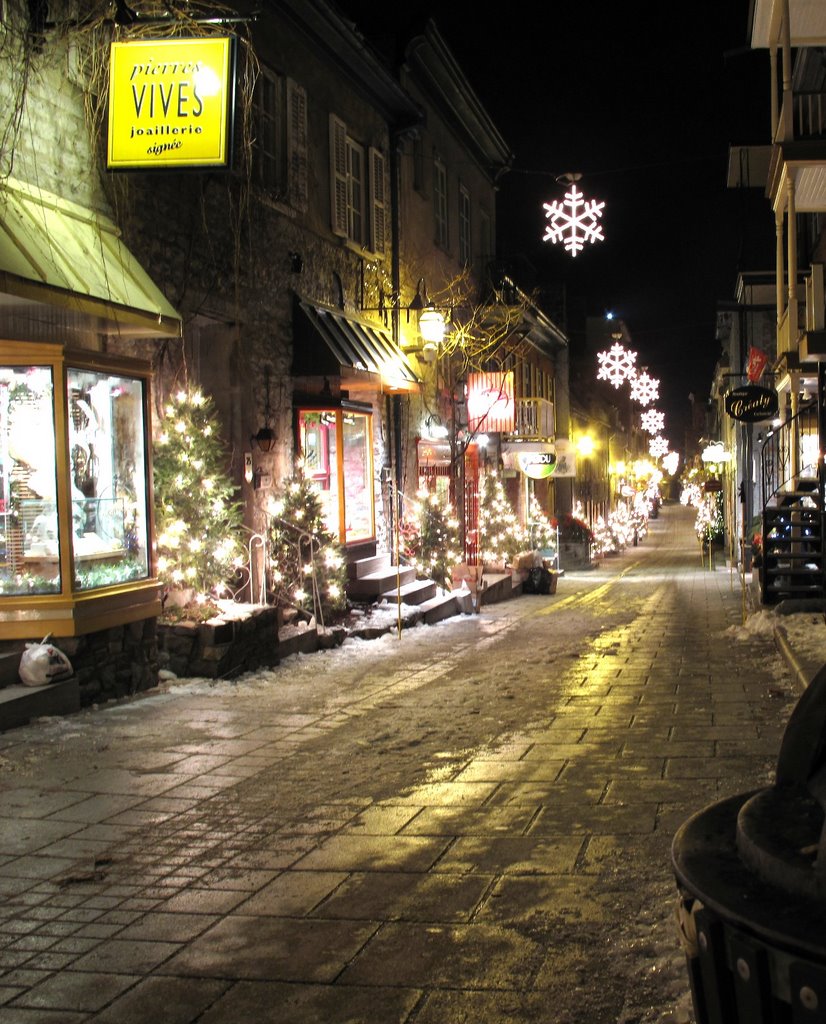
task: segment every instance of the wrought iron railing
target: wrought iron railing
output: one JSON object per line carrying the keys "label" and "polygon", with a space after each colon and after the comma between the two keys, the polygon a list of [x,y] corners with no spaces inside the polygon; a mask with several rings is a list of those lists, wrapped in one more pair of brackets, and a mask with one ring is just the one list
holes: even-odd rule
{"label": "wrought iron railing", "polygon": [[785,491],[791,490],[799,477],[818,478],[818,431],[817,402],[811,401],[799,409],[797,414],[777,427],[772,428],[766,435],[761,452],[761,478],[763,506],[767,506],[773,498]]}

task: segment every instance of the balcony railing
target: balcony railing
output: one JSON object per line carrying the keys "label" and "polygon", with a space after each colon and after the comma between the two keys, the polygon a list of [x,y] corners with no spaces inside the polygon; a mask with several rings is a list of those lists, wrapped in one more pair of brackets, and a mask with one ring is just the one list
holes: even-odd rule
{"label": "balcony railing", "polygon": [[794,98],[794,131],[796,140],[821,137],[826,133],[826,95],[819,93],[795,93]]}
{"label": "balcony railing", "polygon": [[504,436],[507,438],[534,439],[550,438],[554,436],[554,410],[553,403],[541,398],[520,398],[515,400],[514,421],[514,429]]}
{"label": "balcony railing", "polygon": [[822,138],[826,137],[826,94],[818,92],[798,92],[783,96],[775,139],[776,143]]}

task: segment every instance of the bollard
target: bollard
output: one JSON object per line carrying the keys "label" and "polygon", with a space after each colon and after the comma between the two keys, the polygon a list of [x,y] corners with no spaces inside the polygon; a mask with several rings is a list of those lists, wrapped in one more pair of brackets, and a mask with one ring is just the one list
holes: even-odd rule
{"label": "bollard", "polygon": [[823,813],[826,808],[826,666],[811,682],[793,710],[782,739],[774,785],[716,802],[689,818],[676,833],[672,846],[672,862],[679,892],[678,923],[686,960],[697,1024],[826,1024],[826,832]]}

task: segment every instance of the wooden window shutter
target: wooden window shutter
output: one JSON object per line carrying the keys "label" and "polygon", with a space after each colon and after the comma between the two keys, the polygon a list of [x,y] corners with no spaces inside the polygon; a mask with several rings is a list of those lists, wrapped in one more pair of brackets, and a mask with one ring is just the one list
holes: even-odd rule
{"label": "wooden window shutter", "polygon": [[370,192],[371,208],[371,236],[372,250],[383,255],[386,251],[387,216],[386,195],[385,157],[380,151],[371,147],[369,153]]}
{"label": "wooden window shutter", "polygon": [[347,238],[348,219],[347,214],[347,174],[346,151],[346,124],[334,115],[330,115],[330,173],[331,195],[331,226],[334,234]]}
{"label": "wooden window shutter", "polygon": [[306,90],[291,79],[287,79],[287,104],[288,108],[287,127],[288,173],[288,194],[291,205],[302,211],[306,211],[308,204],[308,150],[307,95]]}

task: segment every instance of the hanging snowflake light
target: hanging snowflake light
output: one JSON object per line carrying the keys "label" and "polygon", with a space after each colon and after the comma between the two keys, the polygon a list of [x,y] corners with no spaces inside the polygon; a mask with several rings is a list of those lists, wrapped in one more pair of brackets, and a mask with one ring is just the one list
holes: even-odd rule
{"label": "hanging snowflake light", "polygon": [[597,353],[597,358],[600,364],[596,379],[606,380],[618,390],[624,381],[631,378],[635,372],[634,364],[638,354],[631,350],[625,349],[620,343],[614,343],[609,350]]}
{"label": "hanging snowflake light", "polygon": [[652,435],[658,434],[663,430],[665,417],[663,412],[651,409],[643,413],[641,417],[641,425],[643,430]]}
{"label": "hanging snowflake light", "polygon": [[585,199],[583,193],[578,190],[573,180],[574,176],[567,175],[571,185],[562,202],[544,203],[545,217],[549,220],[543,240],[555,243],[562,241],[566,250],[574,257],[584,248],[585,243],[604,239],[599,221],[602,215],[605,203]]}
{"label": "hanging snowflake light", "polygon": [[667,455],[669,448],[669,442],[661,436],[657,436],[650,441],[649,446],[649,451],[652,456],[656,458]]}
{"label": "hanging snowflake light", "polygon": [[644,406],[657,399],[659,390],[659,380],[649,376],[647,372],[644,371],[630,378],[631,394],[631,398]]}
{"label": "hanging snowflake light", "polygon": [[671,476],[675,475],[679,464],[679,453],[671,451],[662,460],[663,467]]}

